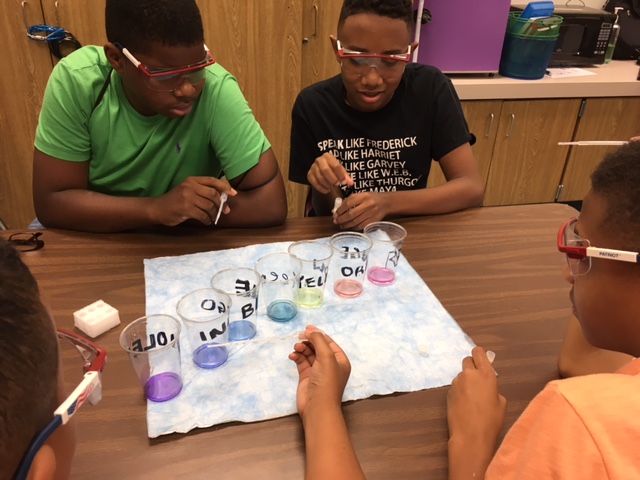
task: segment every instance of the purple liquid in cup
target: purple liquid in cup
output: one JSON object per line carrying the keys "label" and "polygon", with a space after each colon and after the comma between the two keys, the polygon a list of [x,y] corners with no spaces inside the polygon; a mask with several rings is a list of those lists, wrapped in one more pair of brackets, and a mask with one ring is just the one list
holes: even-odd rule
{"label": "purple liquid in cup", "polygon": [[144,384],[144,392],[147,398],[148,399],[155,402],[163,402],[171,399],[178,395],[182,388],[182,381],[180,376],[173,372],[165,372],[153,376]]}

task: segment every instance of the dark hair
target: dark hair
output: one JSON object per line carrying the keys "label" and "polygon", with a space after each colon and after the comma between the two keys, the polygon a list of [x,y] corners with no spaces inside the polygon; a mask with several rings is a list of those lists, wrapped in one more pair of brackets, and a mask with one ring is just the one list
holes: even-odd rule
{"label": "dark hair", "polygon": [[340,13],[338,24],[338,30],[348,17],[357,14],[368,13],[390,18],[402,20],[406,22],[410,30],[414,27],[413,8],[413,4],[412,0],[345,0]]}
{"label": "dark hair", "polygon": [[22,261],[18,252],[6,241],[0,238],[0,466],[0,478],[8,478],[14,472],[36,434],[52,420],[57,401],[58,359],[58,347],[55,329],[46,309],[41,302],[37,283],[30,271]]}
{"label": "dark hair", "polygon": [[606,209],[602,227],[611,232],[620,244],[610,247],[634,251],[640,251],[640,141],[632,141],[607,155],[591,175],[592,191],[598,195],[605,201]]}
{"label": "dark hair", "polygon": [[108,42],[119,42],[133,52],[147,53],[151,43],[157,43],[167,46],[193,46],[200,43],[204,43],[204,34],[201,16],[195,0],[107,0],[105,17],[106,31]]}

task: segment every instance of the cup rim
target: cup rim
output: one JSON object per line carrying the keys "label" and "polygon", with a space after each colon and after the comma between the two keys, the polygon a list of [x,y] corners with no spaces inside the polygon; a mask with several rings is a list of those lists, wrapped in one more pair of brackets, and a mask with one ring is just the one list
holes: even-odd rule
{"label": "cup rim", "polygon": [[[295,277],[298,277],[301,273],[303,268],[302,261],[296,256],[288,252],[271,252],[273,253],[266,254],[259,258],[256,262],[256,268],[254,268],[263,279],[262,283],[264,284],[268,283],[272,284],[274,283],[287,284],[293,282],[297,283]],[[258,263],[262,260],[268,257],[277,255],[286,255],[296,262],[298,268],[294,271],[294,275],[289,279],[285,281],[276,280],[274,281],[264,279],[261,272],[257,267]]]}
{"label": "cup rim", "polygon": [[[120,334],[119,339],[120,346],[128,353],[137,355],[161,352],[173,346],[178,342],[182,331],[182,326],[179,320],[172,315],[161,313],[156,313],[139,317],[131,322],[124,328]],[[169,341],[166,345],[146,351],[135,351],[124,344],[124,338],[126,333],[135,325],[137,325],[150,318],[154,318],[157,317],[166,317],[173,320],[177,328],[177,334],[173,340]]]}
{"label": "cup rim", "polygon": [[[210,288],[216,290],[222,291],[230,297],[250,294],[259,289],[261,285],[263,280],[262,276],[255,268],[247,267],[233,267],[221,270],[217,272],[211,277],[210,282]],[[250,271],[254,272],[259,282],[252,288],[246,292],[240,294],[236,292],[229,292],[218,287],[214,287],[213,284],[214,278],[219,275],[233,270],[243,270]],[[231,302],[233,301],[231,297]]]}
{"label": "cup rim", "polygon": [[334,251],[340,254],[346,253],[333,245],[334,239],[349,237],[357,237],[366,240],[368,243],[368,247],[365,249],[358,252],[353,252],[358,254],[367,253],[373,246],[373,240],[369,237],[363,233],[357,232],[340,232],[331,236],[329,240],[329,244]]}
{"label": "cup rim", "polygon": [[[200,324],[215,321],[222,317],[226,314],[228,316],[229,313],[232,306],[232,300],[230,296],[225,292],[217,288],[212,287],[199,288],[191,291],[181,297],[178,301],[176,305],[176,313],[184,323]],[[212,290],[223,295],[228,301],[228,303],[226,311],[212,318],[202,319],[196,319],[188,318],[182,315],[179,311],[179,307],[182,301],[187,297],[197,292],[205,291],[203,290]]]}
{"label": "cup rim", "polygon": [[[328,260],[333,256],[334,250],[332,246],[329,243],[316,240],[300,240],[302,241],[297,241],[290,244],[287,250],[289,254],[297,258],[302,262],[306,262]],[[297,245],[301,245],[304,244],[310,244],[319,245],[326,248],[328,251],[328,256],[320,258],[312,259],[308,259],[300,257],[294,253],[290,252],[292,247]]]}
{"label": "cup rim", "polygon": [[405,228],[398,224],[393,222],[385,221],[379,221],[377,222],[373,222],[366,225],[363,231],[365,235],[369,236],[368,235],[367,231],[371,231],[373,228],[380,227],[390,227],[390,229],[396,230],[401,233],[401,237],[394,240],[392,239],[387,240],[385,239],[374,239],[377,241],[391,243],[402,241],[406,238],[407,232]]}

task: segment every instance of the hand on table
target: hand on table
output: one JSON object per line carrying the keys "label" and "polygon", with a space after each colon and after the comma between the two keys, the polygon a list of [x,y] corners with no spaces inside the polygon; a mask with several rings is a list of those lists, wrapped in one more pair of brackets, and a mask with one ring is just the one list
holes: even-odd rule
{"label": "hand on table", "polygon": [[325,153],[317,158],[307,174],[307,178],[310,184],[314,189],[323,194],[327,194],[331,192],[333,188],[342,185],[354,186],[354,183],[347,171],[336,157],[329,153]]}
{"label": "hand on table", "polygon": [[[229,196],[234,196],[238,193],[225,181],[212,177],[188,177],[182,183],[163,195],[154,199],[152,215],[158,225],[175,226],[187,220],[194,219],[205,225],[211,225],[215,220],[218,208],[221,202],[221,193],[225,193]],[[226,214],[231,211],[227,204],[222,211]]]}
{"label": "hand on table", "polygon": [[370,223],[383,220],[387,215],[385,200],[384,195],[376,192],[363,192],[353,194],[343,200],[341,205],[333,214],[334,223],[338,225],[343,229],[363,230],[366,225]]}
{"label": "hand on table", "polygon": [[477,448],[482,445],[491,447],[491,456],[503,425],[506,412],[506,399],[498,393],[497,376],[483,348],[475,347],[472,352],[472,357],[466,357],[463,361],[463,369],[453,381],[447,397],[447,415],[450,438],[455,438],[470,446]]}
{"label": "hand on table", "polygon": [[296,363],[299,376],[299,382],[297,392],[297,406],[299,414],[302,418],[308,406],[313,403],[320,406],[341,406],[342,396],[351,371],[351,365],[344,351],[328,336],[314,327],[308,326],[304,333],[304,342],[295,344],[294,351],[288,357]]}

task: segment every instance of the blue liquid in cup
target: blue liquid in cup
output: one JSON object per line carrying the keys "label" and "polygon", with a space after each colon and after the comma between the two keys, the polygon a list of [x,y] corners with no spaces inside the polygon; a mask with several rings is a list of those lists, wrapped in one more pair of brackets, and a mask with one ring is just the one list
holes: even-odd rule
{"label": "blue liquid in cup", "polygon": [[256,327],[251,321],[245,320],[238,321],[230,322],[229,329],[229,341],[237,341],[248,340],[252,338],[256,335]]}
{"label": "blue liquid in cup", "polygon": [[277,300],[268,305],[267,310],[267,315],[273,320],[277,322],[285,322],[289,321],[294,318],[297,314],[298,309],[296,303],[288,300]]}
{"label": "blue liquid in cup", "polygon": [[208,369],[216,368],[225,363],[228,357],[228,351],[226,347],[218,347],[216,343],[209,343],[200,346],[193,352],[193,360],[196,365],[201,368]]}
{"label": "blue liquid in cup", "polygon": [[165,372],[153,376],[144,384],[144,393],[149,400],[156,402],[163,402],[171,399],[178,395],[182,388],[182,381],[180,376],[173,372]]}

